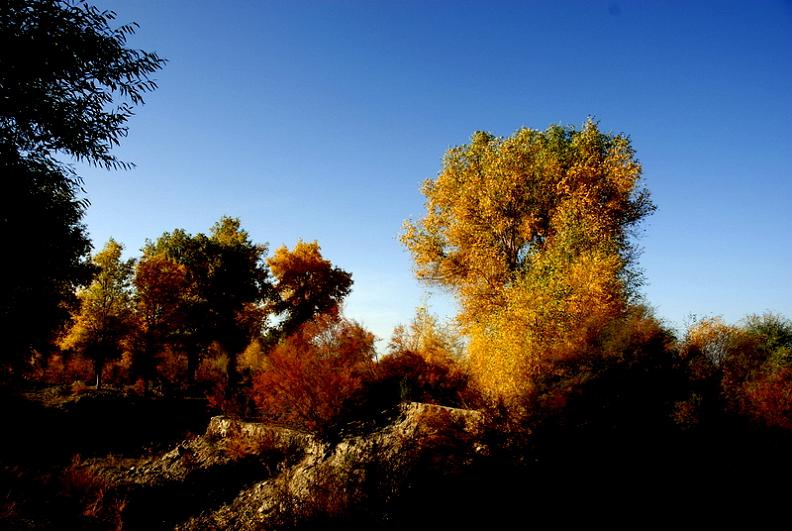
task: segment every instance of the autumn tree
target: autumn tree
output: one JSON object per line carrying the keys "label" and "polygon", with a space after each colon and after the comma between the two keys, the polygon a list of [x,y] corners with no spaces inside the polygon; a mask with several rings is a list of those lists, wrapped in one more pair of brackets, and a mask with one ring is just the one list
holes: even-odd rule
{"label": "autumn tree", "polygon": [[635,253],[629,237],[636,224],[654,209],[648,194],[639,184],[641,171],[627,136],[602,133],[595,122],[588,120],[581,129],[553,126],[544,131],[523,128],[507,139],[480,132],[474,134],[469,144],[450,149],[438,176],[425,182],[422,189],[426,199],[426,215],[418,221],[407,221],[401,239],[413,255],[418,278],[448,288],[459,299],[461,310],[458,319],[463,331],[470,336],[469,354],[472,369],[482,387],[494,398],[509,398],[524,394],[544,361],[581,350],[609,321],[622,315],[637,285],[633,261]]}
{"label": "autumn tree", "polygon": [[93,360],[96,388],[100,389],[102,382],[102,372],[106,361],[120,356],[123,351],[124,342],[130,335],[133,325],[133,314],[131,285],[134,263],[133,259],[122,260],[123,246],[111,238],[104,248],[91,259],[98,271],[94,279],[88,287],[78,293],[80,305],[79,310],[61,343],[61,347]]}
{"label": "autumn tree", "polygon": [[184,328],[187,309],[185,302],[185,294],[189,288],[187,280],[187,267],[161,254],[155,254],[143,257],[137,264],[133,281],[135,288],[135,309],[139,324],[137,332],[133,370],[135,376],[142,379],[146,388],[156,374],[156,356],[164,350],[166,346],[177,340],[179,331]]}
{"label": "autumn tree", "polygon": [[399,325],[395,328],[388,346],[388,352],[393,353],[404,351],[410,351],[416,353],[429,360],[453,358],[461,359],[464,352],[464,343],[457,330],[449,323],[441,323],[437,317],[431,313],[426,306],[418,306],[412,321],[409,325]]}
{"label": "autumn tree", "polygon": [[0,273],[0,332],[5,340],[4,361],[19,366],[32,348],[45,349],[52,334],[68,315],[64,304],[73,302],[74,289],[90,281],[90,242],[81,220],[87,203],[82,197],[80,178],[60,157],[68,157],[107,167],[127,167],[112,154],[112,150],[126,134],[126,123],[145,94],[156,87],[151,77],[165,62],[154,53],[128,48],[127,40],[137,27],[133,24],[115,25],[115,12],[101,11],[84,1],[60,0],[4,0],[0,5],[0,173],[5,178],[0,210],[0,237],[14,253],[15,260],[4,260]]}
{"label": "autumn tree", "polygon": [[374,336],[356,322],[332,314],[324,313],[305,323],[276,346],[265,358],[263,365],[254,377],[253,396],[261,415],[299,428],[327,432],[343,420],[348,401],[361,389],[372,369]]}
{"label": "autumn tree", "polygon": [[336,311],[344,298],[350,292],[352,283],[351,274],[333,265],[321,255],[320,246],[316,241],[308,243],[299,240],[292,250],[282,245],[267,262],[275,279],[275,289],[276,297],[271,309],[282,318],[280,327],[282,335],[287,336],[317,315]]}
{"label": "autumn tree", "polygon": [[[164,234],[154,242],[149,242],[144,249],[143,262],[153,261],[153,267],[172,268],[174,264],[183,269],[184,279],[177,279],[181,286],[177,296],[168,301],[168,305],[180,317],[169,333],[169,341],[188,355],[188,378],[193,379],[201,356],[212,342],[218,342],[229,357],[228,375],[232,387],[236,377],[236,356],[244,350],[252,338],[260,334],[266,315],[264,307],[270,300],[272,290],[264,258],[267,249],[265,245],[253,243],[237,218],[223,217],[213,226],[208,235],[202,233],[191,235],[180,229]],[[177,280],[172,276],[161,270],[151,275],[153,284]],[[153,286],[149,296],[142,293],[141,297],[152,297],[168,288]],[[145,304],[157,305],[153,299]]]}
{"label": "autumn tree", "polygon": [[[184,285],[168,303],[170,312],[183,318],[170,323],[167,342],[175,351],[183,352],[187,357],[187,378],[189,383],[193,382],[200,358],[208,348],[212,340],[209,323],[209,304],[204,294],[209,272],[208,254],[209,248],[208,238],[203,234],[192,235],[180,228],[170,232],[166,232],[154,241],[147,242],[143,249],[141,263],[146,264],[151,263],[154,268],[163,267],[169,268],[171,264],[177,264],[184,272]],[[168,281],[169,276],[160,271],[151,271],[149,281],[157,284]],[[154,296],[158,292],[165,292],[170,287],[154,285],[140,293],[144,297]],[[157,302],[140,300],[143,305],[156,306]]]}

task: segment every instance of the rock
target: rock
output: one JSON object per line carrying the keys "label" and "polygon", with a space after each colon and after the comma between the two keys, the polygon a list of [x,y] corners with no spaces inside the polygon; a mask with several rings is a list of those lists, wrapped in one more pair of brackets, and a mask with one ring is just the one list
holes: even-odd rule
{"label": "rock", "polygon": [[[192,519],[177,528],[193,530],[212,528],[257,529],[268,527],[290,526],[334,514],[356,513],[361,506],[386,507],[397,499],[418,467],[425,467],[426,458],[434,453],[444,456],[442,468],[464,467],[466,457],[485,452],[486,447],[477,441],[483,427],[480,412],[418,403],[403,404],[395,421],[377,432],[345,438],[333,446],[301,434],[278,432],[283,439],[299,440],[303,454],[302,459],[281,471],[277,476],[258,483],[242,491],[231,503]],[[262,425],[249,425],[226,419],[213,419],[208,431],[219,437],[240,433],[252,434],[273,429]]]}
{"label": "rock", "polygon": [[383,515],[425,475],[462,473],[478,456],[487,455],[487,447],[481,443],[482,419],[479,412],[419,403],[407,403],[400,406],[391,423],[367,433],[358,426],[356,435],[348,435],[333,444],[307,433],[280,427],[219,417],[212,418],[204,435],[183,441],[172,450],[158,457],[136,460],[94,460],[88,465],[111,484],[127,501],[122,517],[127,528],[223,529],[252,529],[288,527],[336,515],[380,511]]}

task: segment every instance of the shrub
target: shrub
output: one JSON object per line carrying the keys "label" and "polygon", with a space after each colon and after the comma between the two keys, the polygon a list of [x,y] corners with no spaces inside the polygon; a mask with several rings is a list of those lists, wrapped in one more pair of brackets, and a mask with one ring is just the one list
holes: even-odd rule
{"label": "shrub", "polygon": [[697,323],[688,330],[685,340],[680,347],[680,356],[686,364],[692,389],[701,399],[702,407],[706,407],[711,415],[739,415],[770,426],[792,429],[792,386],[790,382],[792,371],[792,322],[776,314],[750,315],[741,326],[728,325],[716,318],[706,319]]}
{"label": "shrub", "polygon": [[111,491],[107,482],[89,469],[82,465],[79,456],[76,456],[70,465],[63,472],[60,477],[60,496],[77,511],[97,528],[121,529],[121,515],[126,502],[117,494]]}
{"label": "shrub", "polygon": [[415,401],[457,407],[470,407],[476,404],[478,400],[477,396],[470,386],[469,377],[458,362],[452,358],[436,356],[429,359],[416,352],[406,350],[387,354],[377,365],[375,381],[381,392],[385,394],[393,401]]}
{"label": "shrub", "polygon": [[411,323],[407,326],[397,326],[388,346],[388,352],[377,365],[375,379],[370,386],[369,393],[384,406],[404,401],[416,401],[456,407],[474,407],[479,401],[478,393],[472,387],[464,355],[465,345],[457,329],[449,323],[442,323],[423,306],[419,306]]}
{"label": "shrub", "polygon": [[260,413],[270,420],[284,423],[292,427],[324,433],[336,427],[345,420],[348,414],[350,401],[362,387],[364,382],[371,375],[374,336],[356,322],[324,314],[305,324],[275,347],[266,358],[264,365],[254,376],[252,394]]}
{"label": "shrub", "polygon": [[196,383],[198,388],[207,399],[210,408],[220,411],[225,411],[227,404],[226,390],[227,384],[227,368],[229,359],[227,354],[221,351],[219,345],[213,344],[211,350],[210,355],[203,358],[199,364],[196,374]]}
{"label": "shrub", "polygon": [[753,416],[769,426],[792,430],[792,367],[784,367],[746,384],[745,389],[747,400],[747,409]]}

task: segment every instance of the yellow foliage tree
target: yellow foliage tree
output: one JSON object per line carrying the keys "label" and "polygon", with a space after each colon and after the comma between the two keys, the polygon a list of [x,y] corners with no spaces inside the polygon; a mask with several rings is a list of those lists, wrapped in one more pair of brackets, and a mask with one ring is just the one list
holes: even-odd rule
{"label": "yellow foliage tree", "polygon": [[425,181],[422,190],[426,198],[426,215],[421,221],[407,220],[401,240],[413,255],[418,278],[450,289],[460,301],[459,324],[470,337],[469,349],[471,369],[484,391],[492,397],[506,400],[529,392],[532,378],[546,360],[571,355],[586,345],[606,323],[623,314],[637,279],[631,266],[635,252],[629,241],[630,229],[654,209],[647,191],[640,186],[641,170],[627,136],[601,133],[596,123],[589,119],[581,129],[557,126],[541,131],[524,128],[505,139],[477,131],[469,144],[450,149],[438,177]]}
{"label": "yellow foliage tree", "polygon": [[98,272],[90,285],[78,293],[80,304],[79,310],[72,318],[72,324],[61,341],[62,348],[79,354],[93,361],[96,386],[98,390],[101,386],[103,369],[106,361],[120,356],[124,348],[124,344],[134,327],[131,287],[134,259],[122,259],[123,246],[111,238],[103,249],[91,259]]}
{"label": "yellow foliage tree", "polygon": [[272,306],[271,310],[282,317],[281,329],[284,335],[288,335],[298,330],[300,326],[318,315],[337,312],[339,306],[351,289],[352,281],[351,274],[337,267],[323,257],[318,242],[314,241],[309,243],[299,240],[291,251],[284,245],[278,248],[271,258],[266,259],[275,281],[276,299]]}

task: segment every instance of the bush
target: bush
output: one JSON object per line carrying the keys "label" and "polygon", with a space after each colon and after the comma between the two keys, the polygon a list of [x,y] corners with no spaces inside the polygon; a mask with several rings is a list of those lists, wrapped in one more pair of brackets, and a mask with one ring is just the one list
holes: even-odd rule
{"label": "bush", "polygon": [[406,401],[413,401],[457,407],[473,407],[478,401],[477,395],[470,385],[468,375],[454,358],[436,356],[429,359],[416,352],[406,350],[386,355],[377,365],[374,385],[393,402]]}
{"label": "bush", "polygon": [[254,375],[252,395],[261,415],[269,420],[283,423],[294,428],[324,433],[331,431],[349,418],[350,403],[371,375],[374,336],[356,323],[339,317],[323,315],[305,324],[275,347],[266,358],[264,366]]}
{"label": "bush", "polygon": [[785,429],[792,430],[792,367],[784,367],[746,384],[745,389],[747,400],[747,409],[754,417],[769,426]]}
{"label": "bush", "polygon": [[209,407],[217,411],[222,411],[227,412],[228,402],[226,394],[227,380],[227,368],[229,360],[228,355],[220,350],[219,345],[213,344],[209,354],[200,361],[196,374],[196,386],[207,399]]}
{"label": "bush", "polygon": [[60,476],[60,496],[86,519],[84,522],[85,526],[109,529],[121,529],[121,514],[125,505],[125,500],[111,490],[107,482],[87,468],[82,465],[78,455]]}
{"label": "bush", "polygon": [[741,326],[727,325],[717,318],[705,319],[695,324],[688,330],[685,340],[680,346],[680,357],[687,369],[692,393],[699,405],[699,414],[725,418],[739,416],[764,425],[781,428],[792,429],[792,334],[792,322],[776,314],[750,315]]}

